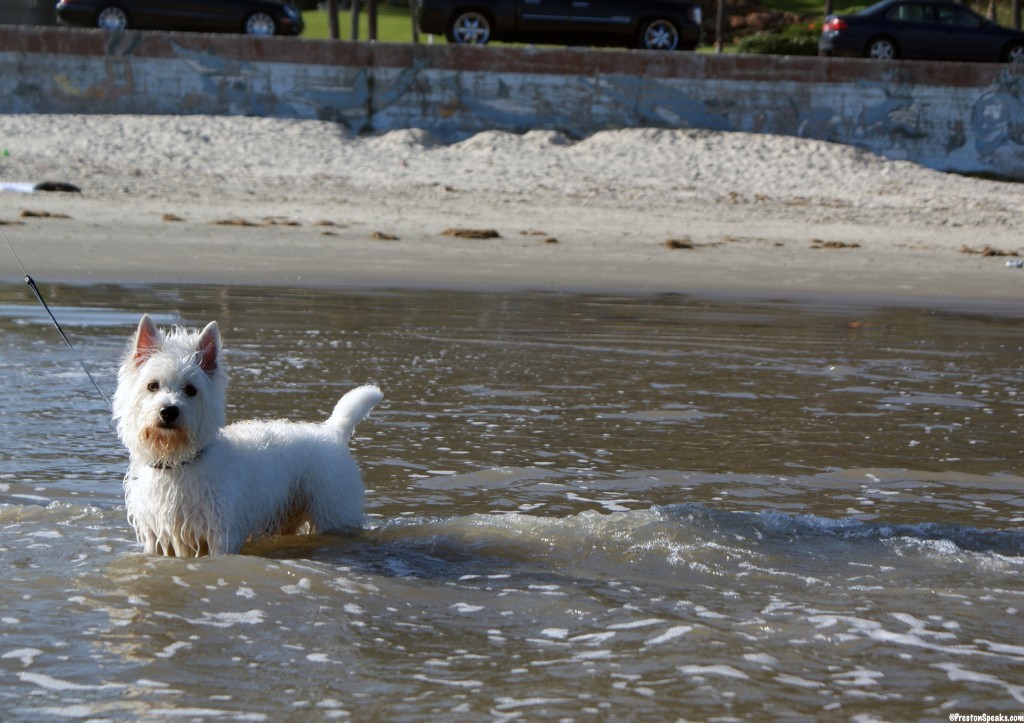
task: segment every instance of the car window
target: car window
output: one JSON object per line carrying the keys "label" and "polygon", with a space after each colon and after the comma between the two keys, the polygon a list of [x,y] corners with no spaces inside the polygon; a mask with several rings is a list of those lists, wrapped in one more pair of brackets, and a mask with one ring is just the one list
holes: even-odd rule
{"label": "car window", "polygon": [[881,0],[881,1],[870,6],[856,13],[858,15],[874,15],[880,13],[890,5],[891,0]]}
{"label": "car window", "polygon": [[903,3],[894,6],[887,16],[888,19],[894,20],[914,22],[931,22],[933,19],[930,6],[919,3]]}
{"label": "car window", "polygon": [[962,27],[980,27],[981,21],[980,17],[963,9],[947,7],[937,7],[938,20],[941,24]]}

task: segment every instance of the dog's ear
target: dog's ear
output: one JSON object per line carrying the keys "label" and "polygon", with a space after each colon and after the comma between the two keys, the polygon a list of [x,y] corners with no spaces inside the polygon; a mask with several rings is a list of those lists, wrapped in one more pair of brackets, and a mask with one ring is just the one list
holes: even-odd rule
{"label": "dog's ear", "polygon": [[144,314],[139,323],[135,338],[135,346],[133,355],[133,359],[136,365],[141,365],[156,351],[159,346],[159,332],[154,322],[148,315]]}
{"label": "dog's ear", "polygon": [[212,374],[218,369],[218,361],[220,350],[220,339],[219,328],[216,321],[209,323],[203,330],[200,335],[196,348],[200,356],[200,367],[208,374]]}

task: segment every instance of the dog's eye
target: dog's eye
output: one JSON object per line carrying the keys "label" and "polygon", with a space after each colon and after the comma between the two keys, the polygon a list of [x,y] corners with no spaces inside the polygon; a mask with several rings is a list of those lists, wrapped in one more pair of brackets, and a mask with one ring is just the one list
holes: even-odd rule
{"label": "dog's eye", "polygon": [[183,389],[184,393],[189,397],[194,397],[197,393],[196,387],[191,384],[186,384]]}
{"label": "dog's eye", "polygon": [[159,390],[160,386],[158,381],[151,381],[147,386],[147,390],[151,392],[155,392]]}

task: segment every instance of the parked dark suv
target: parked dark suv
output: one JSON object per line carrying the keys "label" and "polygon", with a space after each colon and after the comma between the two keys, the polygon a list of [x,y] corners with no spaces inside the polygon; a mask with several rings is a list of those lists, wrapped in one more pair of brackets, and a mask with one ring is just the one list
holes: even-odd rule
{"label": "parked dark suv", "polygon": [[693,50],[700,41],[701,7],[695,0],[417,0],[417,16],[421,32],[444,35],[454,44],[484,44],[492,40],[570,45],[615,46],[662,50]]}

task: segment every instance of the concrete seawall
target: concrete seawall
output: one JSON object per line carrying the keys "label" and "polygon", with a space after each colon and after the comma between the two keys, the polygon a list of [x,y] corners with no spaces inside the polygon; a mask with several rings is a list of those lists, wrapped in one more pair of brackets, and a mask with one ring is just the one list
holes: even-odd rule
{"label": "concrete seawall", "polygon": [[765,56],[708,56],[689,53],[618,52],[566,49],[377,44],[198,34],[124,32],[0,26],[0,113],[228,114],[322,119],[339,122],[358,132],[379,132],[400,128],[422,128],[449,142],[483,130],[558,129],[578,138],[607,128],[638,127],[694,128],[792,135],[855,145],[890,158],[911,160],[938,170],[993,174],[1024,179],[1024,68],[1002,65],[895,62]]}

